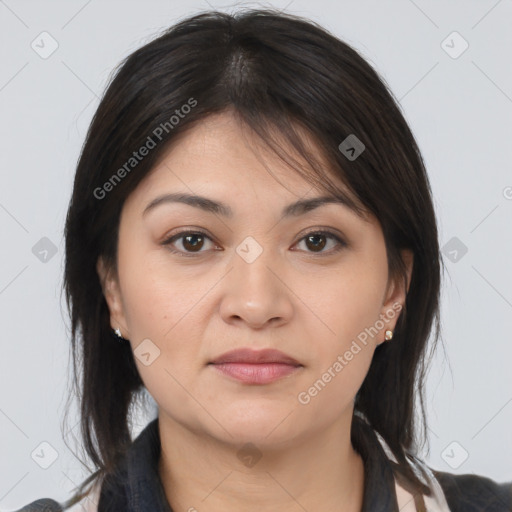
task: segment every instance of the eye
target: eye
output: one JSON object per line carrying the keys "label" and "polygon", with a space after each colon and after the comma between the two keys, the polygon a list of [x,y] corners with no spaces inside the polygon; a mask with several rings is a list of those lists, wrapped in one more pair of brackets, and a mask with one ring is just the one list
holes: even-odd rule
{"label": "eye", "polygon": [[[326,253],[334,253],[339,251],[348,245],[343,239],[336,234],[330,231],[326,230],[317,230],[315,231],[311,231],[301,238],[300,242],[305,241],[306,247],[312,248],[313,250],[308,252],[319,253],[321,254]],[[330,239],[330,240],[335,242],[335,246],[333,250],[323,251],[324,248],[327,244],[326,239]]]}
{"label": "eye", "polygon": [[[200,251],[204,246],[206,240],[213,241],[205,232],[197,230],[193,231],[189,230],[184,230],[168,238],[162,242],[162,245],[168,246],[171,252],[184,256],[192,256],[206,251]],[[334,253],[339,251],[348,245],[342,238],[333,232],[326,230],[313,230],[308,233],[299,240],[299,243],[304,240],[307,248],[312,248],[309,252],[321,254],[328,253]],[[324,240],[329,240],[334,241],[334,248],[327,251],[322,250],[329,244]],[[171,247],[179,240],[183,249],[175,249]]]}
{"label": "eye", "polygon": [[191,255],[202,252],[201,249],[203,248],[205,239],[211,240],[211,238],[202,231],[182,231],[163,241],[161,245],[170,246],[179,240],[184,250],[176,250],[170,247],[168,248],[172,253],[176,253],[185,256]]}

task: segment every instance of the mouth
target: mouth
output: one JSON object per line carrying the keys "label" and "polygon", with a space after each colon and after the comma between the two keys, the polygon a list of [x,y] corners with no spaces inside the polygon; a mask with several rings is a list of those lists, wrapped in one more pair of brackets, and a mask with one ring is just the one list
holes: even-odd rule
{"label": "mouth", "polygon": [[207,364],[213,367],[225,376],[229,377],[241,382],[249,384],[267,384],[291,375],[295,373],[303,367],[297,360],[275,349],[266,349],[257,351],[250,349],[239,349],[225,353]]}

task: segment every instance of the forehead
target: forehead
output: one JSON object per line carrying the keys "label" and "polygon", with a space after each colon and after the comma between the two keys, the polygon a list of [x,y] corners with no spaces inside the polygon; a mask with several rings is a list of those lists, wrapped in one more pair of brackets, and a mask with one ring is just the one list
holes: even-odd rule
{"label": "forehead", "polygon": [[[180,192],[188,194],[214,195],[229,202],[250,193],[263,194],[288,201],[301,198],[333,195],[315,186],[284,161],[275,153],[247,126],[239,122],[230,111],[210,115],[180,134],[172,141],[155,166],[134,191],[132,200],[141,201],[164,192]],[[296,128],[307,149],[313,152],[317,160],[336,185],[342,194],[362,207],[358,200],[343,183],[340,177],[335,175],[309,135],[301,127]],[[276,141],[287,156],[291,155],[295,166],[299,164],[305,173],[312,174],[312,170],[308,163],[292,149],[288,143],[282,138]]]}
{"label": "forehead", "polygon": [[[231,112],[222,112],[204,118],[173,140],[152,172],[162,174],[164,169],[172,168],[177,170],[186,169],[188,178],[210,179],[214,177],[217,181],[232,183],[254,181],[258,179],[267,180],[271,177],[270,173],[261,171],[271,170],[275,178],[286,178],[286,183],[292,186],[307,186],[303,179],[280,159],[275,153],[271,151],[249,127],[238,121]],[[290,153],[290,148],[285,147],[286,152]]]}

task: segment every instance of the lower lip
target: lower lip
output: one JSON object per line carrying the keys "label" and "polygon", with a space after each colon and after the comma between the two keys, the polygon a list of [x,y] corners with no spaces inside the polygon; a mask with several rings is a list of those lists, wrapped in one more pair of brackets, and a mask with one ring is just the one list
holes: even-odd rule
{"label": "lower lip", "polygon": [[221,363],[219,364],[211,364],[219,371],[242,382],[254,384],[266,384],[275,381],[291,374],[302,367],[281,363],[260,363],[256,364],[242,363]]}

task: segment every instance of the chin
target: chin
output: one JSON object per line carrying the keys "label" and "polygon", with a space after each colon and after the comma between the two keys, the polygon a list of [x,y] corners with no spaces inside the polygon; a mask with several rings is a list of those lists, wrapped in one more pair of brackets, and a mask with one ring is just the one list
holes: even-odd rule
{"label": "chin", "polygon": [[282,403],[274,402],[270,405],[261,403],[256,399],[245,402],[241,401],[233,404],[228,409],[217,414],[210,411],[219,422],[227,431],[220,427],[215,429],[225,441],[234,444],[239,444],[249,442],[262,446],[272,447],[287,442],[301,433],[300,424],[296,421],[291,421],[293,406],[288,407]]}

